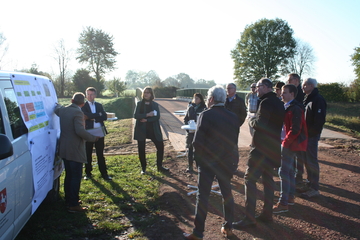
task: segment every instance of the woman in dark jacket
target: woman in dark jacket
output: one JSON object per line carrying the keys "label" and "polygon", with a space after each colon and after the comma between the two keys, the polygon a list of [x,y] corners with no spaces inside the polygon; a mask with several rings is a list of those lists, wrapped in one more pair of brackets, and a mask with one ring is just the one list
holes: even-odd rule
{"label": "woman in dark jacket", "polygon": [[158,171],[164,172],[170,170],[162,166],[163,157],[164,153],[164,147],[162,135],[159,122],[160,116],[159,105],[153,101],[154,99],[154,94],[152,88],[148,87],[145,87],[142,94],[142,101],[138,102],[135,110],[134,117],[136,119],[136,123],[134,131],[134,139],[138,141],[138,147],[139,157],[142,169],[141,174],[146,174],[146,169],[145,144],[146,139],[150,139],[155,144],[157,151],[157,167]]}
{"label": "woman in dark jacket", "polygon": [[[193,97],[193,99],[189,104],[186,114],[184,118],[184,122],[187,126],[188,125],[190,120],[194,120],[196,123],[198,114],[205,110],[206,108],[205,102],[203,96],[199,93],[195,93]],[[193,148],[192,143],[194,136],[195,131],[189,130],[187,131],[186,140],[186,148],[188,148],[188,162],[189,166],[188,167],[187,172],[192,172],[193,170],[193,158],[194,160],[193,153]]]}

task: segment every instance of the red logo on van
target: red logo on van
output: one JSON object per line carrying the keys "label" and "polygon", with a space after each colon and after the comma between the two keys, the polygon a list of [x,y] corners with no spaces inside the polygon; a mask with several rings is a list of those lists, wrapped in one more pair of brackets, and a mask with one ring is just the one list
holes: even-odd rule
{"label": "red logo on van", "polygon": [[4,188],[0,193],[0,212],[3,213],[4,213],[6,209],[7,201],[6,188]]}

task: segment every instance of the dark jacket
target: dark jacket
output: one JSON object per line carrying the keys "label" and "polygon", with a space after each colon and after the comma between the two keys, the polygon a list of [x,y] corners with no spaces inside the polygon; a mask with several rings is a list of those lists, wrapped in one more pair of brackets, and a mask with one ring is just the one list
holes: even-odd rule
{"label": "dark jacket", "polygon": [[[252,141],[252,150],[257,151],[255,155],[250,154],[255,157],[261,161],[255,164],[267,164],[272,167],[279,167],[281,162],[281,135],[283,123],[285,115],[285,111],[283,103],[276,95],[274,92],[270,92],[263,95],[259,100],[259,104],[258,109],[254,118],[250,119],[249,125],[254,128],[254,133]],[[261,160],[266,159],[266,162]]]}
{"label": "dark jacket", "polygon": [[302,89],[301,84],[299,84],[297,88],[298,92],[296,97],[295,99],[298,103],[303,104],[304,97],[305,95]]}
{"label": "dark jacket", "polygon": [[326,114],[327,104],[325,100],[319,93],[318,89],[314,87],[314,89],[309,95],[305,95],[304,101],[305,111],[305,117],[308,130],[308,137],[314,137],[321,134],[324,124],[326,120]]}
{"label": "dark jacket", "polygon": [[100,123],[102,127],[104,127],[105,132],[107,133],[104,123],[107,119],[107,115],[101,103],[95,102],[96,113],[92,113],[91,110],[88,100],[81,109],[86,116],[89,118],[85,120],[85,129],[90,129],[94,128],[94,122],[96,122]]}
{"label": "dark jacket", "polygon": [[233,112],[238,116],[239,122],[239,126],[241,126],[244,122],[246,118],[247,114],[245,103],[243,99],[236,94],[234,98],[230,103],[227,97],[225,104],[225,108]]}
{"label": "dark jacket", "polygon": [[292,151],[306,151],[307,147],[308,138],[307,137],[307,128],[304,114],[303,105],[294,99],[290,104],[285,111],[285,116],[284,123],[286,135],[282,143],[282,147],[288,148]]}
{"label": "dark jacket", "polygon": [[[202,112],[206,109],[206,107],[205,103],[201,103],[196,110],[195,107],[196,106],[195,104],[190,102],[189,106],[188,106],[186,114],[184,118],[184,124],[187,125],[189,121],[189,120],[193,120],[196,122],[197,122],[198,114]],[[186,139],[186,147],[189,148],[192,146],[193,136],[194,138],[194,132],[190,133],[187,130]]]}
{"label": "dark jacket", "polygon": [[141,113],[140,108],[141,110],[141,107],[142,101],[138,101],[136,107],[134,114],[134,119],[135,117],[136,121],[134,132],[134,139],[142,141],[146,140],[146,129],[147,123],[140,122],[141,119],[147,119],[147,121],[152,123],[153,128],[156,140],[161,141],[163,141],[162,133],[161,132],[159,118],[160,120],[160,115],[159,106],[156,102],[152,101],[151,102],[151,109],[157,111],[157,116],[150,117],[146,117],[146,112]]}
{"label": "dark jacket", "polygon": [[206,107],[205,103],[201,103],[199,107],[196,110],[195,107],[196,107],[195,103],[191,103],[191,101],[188,106],[186,114],[184,118],[184,124],[187,125],[189,120],[195,120],[196,123],[197,121],[197,115],[206,109]]}
{"label": "dark jacket", "polygon": [[201,113],[198,119],[197,125],[197,129],[195,133],[193,144],[195,151],[195,160],[200,167],[211,168],[216,162],[228,176],[232,176],[234,170],[233,168],[233,164],[238,161],[238,154],[233,154],[235,153],[234,149],[237,149],[239,129],[239,121],[236,115],[222,106],[212,106],[211,108]]}

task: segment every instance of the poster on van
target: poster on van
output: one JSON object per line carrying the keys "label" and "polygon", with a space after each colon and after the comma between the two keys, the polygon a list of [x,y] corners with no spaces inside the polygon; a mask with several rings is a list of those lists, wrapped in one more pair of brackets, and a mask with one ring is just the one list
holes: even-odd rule
{"label": "poster on van", "polygon": [[[19,106],[21,115],[28,130],[29,149],[32,156],[33,178],[34,189],[35,191],[33,198],[32,212],[36,212],[35,211],[46,196],[49,190],[51,190],[54,177],[54,161],[57,137],[59,134],[60,127],[58,118],[53,112],[54,107],[57,100],[56,92],[52,83],[49,79],[40,77],[41,76],[21,75],[13,74],[11,79]],[[59,175],[58,171],[55,175]]]}

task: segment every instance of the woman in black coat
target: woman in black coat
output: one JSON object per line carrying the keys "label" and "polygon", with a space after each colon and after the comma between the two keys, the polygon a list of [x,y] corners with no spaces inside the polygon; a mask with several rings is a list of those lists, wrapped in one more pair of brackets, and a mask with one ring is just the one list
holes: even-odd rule
{"label": "woman in black coat", "polygon": [[146,169],[145,144],[146,139],[151,139],[155,145],[157,150],[157,167],[158,171],[165,172],[169,170],[169,169],[162,166],[164,151],[164,147],[162,135],[159,122],[160,116],[159,105],[154,101],[154,94],[152,88],[148,87],[145,87],[142,94],[142,101],[138,102],[135,110],[134,117],[136,119],[136,123],[134,131],[134,139],[138,141],[138,149],[140,161],[142,169],[141,174],[146,174]]}
{"label": "woman in black coat", "polygon": [[[194,120],[196,123],[198,114],[205,110],[206,108],[205,102],[203,96],[199,93],[195,93],[193,97],[193,100],[189,103],[186,114],[184,118],[184,122],[187,126],[188,125],[190,120]],[[193,153],[193,147],[192,143],[194,136],[195,131],[193,130],[189,130],[187,131],[186,140],[186,148],[188,148],[188,167],[187,172],[192,172],[193,170],[193,162],[194,158]]]}

